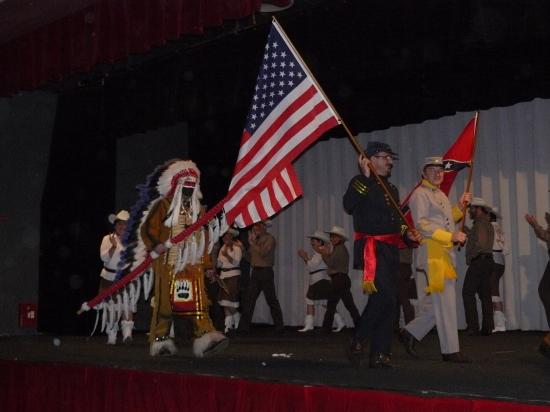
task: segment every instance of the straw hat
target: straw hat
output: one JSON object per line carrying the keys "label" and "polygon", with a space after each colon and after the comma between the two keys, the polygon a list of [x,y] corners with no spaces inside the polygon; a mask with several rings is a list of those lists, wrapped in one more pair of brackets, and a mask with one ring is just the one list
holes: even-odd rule
{"label": "straw hat", "polygon": [[488,212],[492,211],[491,210],[491,207],[487,204],[483,198],[478,197],[474,197],[471,202],[469,206],[472,207],[480,207],[484,209]]}
{"label": "straw hat", "polygon": [[128,221],[130,216],[128,211],[124,210],[120,210],[116,215],[111,213],[108,217],[108,221],[112,224],[113,224],[117,221],[124,221],[124,222]]}
{"label": "straw hat", "polygon": [[325,232],[326,233],[339,236],[345,241],[349,239],[348,238],[346,235],[345,231],[342,227],[334,225],[330,230]]}
{"label": "straw hat", "polygon": [[305,237],[312,239],[317,239],[322,241],[325,243],[329,243],[330,241],[330,240],[326,233],[323,232],[319,230],[317,230],[312,234]]}

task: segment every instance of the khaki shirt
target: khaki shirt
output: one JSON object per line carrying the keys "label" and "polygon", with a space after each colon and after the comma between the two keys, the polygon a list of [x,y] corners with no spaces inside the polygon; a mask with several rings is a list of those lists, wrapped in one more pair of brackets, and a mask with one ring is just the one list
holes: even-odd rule
{"label": "khaki shirt", "polygon": [[327,271],[330,276],[337,273],[342,273],[347,274],[349,269],[349,254],[345,244],[341,243],[341,244],[336,245],[330,255],[326,256],[323,256],[323,260],[324,260],[328,267]]}
{"label": "khaki shirt", "polygon": [[465,252],[466,258],[466,262],[469,266],[475,258],[481,255],[492,255],[492,250],[494,239],[494,230],[492,225],[488,220],[482,219],[475,219],[473,226],[469,234]]}
{"label": "khaki shirt", "polygon": [[269,233],[264,233],[257,238],[255,242],[251,242],[249,246],[250,262],[252,267],[274,267],[274,259],[276,244],[275,238]]}

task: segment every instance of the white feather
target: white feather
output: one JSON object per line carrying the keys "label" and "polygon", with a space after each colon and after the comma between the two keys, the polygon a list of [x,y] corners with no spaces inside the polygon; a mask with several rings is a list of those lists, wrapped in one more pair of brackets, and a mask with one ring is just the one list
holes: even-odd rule
{"label": "white feather", "polygon": [[114,314],[115,316],[113,326],[119,322],[121,318],[122,314],[122,297],[120,293],[116,293],[116,299],[114,308],[115,308]]}
{"label": "white feather", "polygon": [[225,213],[222,213],[220,219],[220,234],[222,234],[226,233],[229,228],[229,226],[226,219]]}
{"label": "white feather", "polygon": [[108,315],[108,307],[106,302],[104,300],[100,305],[100,309],[102,312],[101,331],[102,332],[104,332],[106,328],[107,319]]}
{"label": "white feather", "polygon": [[214,344],[226,339],[225,335],[217,331],[212,331],[205,334],[198,338],[194,339],[193,344],[193,353],[195,357],[201,358],[204,356],[204,352],[208,349]]}
{"label": "white feather", "polygon": [[144,298],[145,300],[149,299],[150,294],[153,286],[154,280],[154,272],[151,268],[145,273],[144,278]]}
{"label": "white feather", "polygon": [[212,226],[209,221],[208,226],[208,251],[207,249],[208,254],[211,254],[215,241],[214,243],[213,234],[213,230]]}
{"label": "white feather", "polygon": [[205,235],[204,230],[202,227],[200,230],[199,228],[198,235],[197,233],[199,239],[198,242],[197,250],[198,256],[203,256],[205,251]]}
{"label": "white feather", "polygon": [[96,311],[96,316],[93,329],[90,335],[91,336],[93,336],[97,328],[99,322],[100,310],[101,309],[100,306],[96,305],[95,309]]}
{"label": "white feather", "polygon": [[213,228],[213,239],[214,243],[218,242],[220,235],[220,230],[219,223],[217,218],[212,219],[212,221],[213,223],[214,221]]}
{"label": "white feather", "polygon": [[106,324],[106,328],[107,330],[111,330],[113,328],[115,316],[115,303],[113,299],[109,299],[108,306],[107,310],[108,316]]}
{"label": "white feather", "polygon": [[129,319],[130,302],[129,295],[127,287],[125,287],[122,293],[122,309],[121,311],[124,315],[124,319]]}
{"label": "white feather", "polygon": [[197,243],[195,234],[192,234],[189,239],[190,248],[189,259],[189,263],[193,265],[197,263]]}
{"label": "white feather", "polygon": [[128,285],[129,303],[129,309],[132,313],[136,313],[137,309],[137,299],[139,292],[138,288],[137,290],[136,287],[137,283],[138,282],[134,281]]}
{"label": "white feather", "polygon": [[181,271],[186,264],[187,264],[189,257],[189,253],[190,253],[188,241],[186,240],[181,247],[180,252],[178,264],[176,270],[177,271]]}

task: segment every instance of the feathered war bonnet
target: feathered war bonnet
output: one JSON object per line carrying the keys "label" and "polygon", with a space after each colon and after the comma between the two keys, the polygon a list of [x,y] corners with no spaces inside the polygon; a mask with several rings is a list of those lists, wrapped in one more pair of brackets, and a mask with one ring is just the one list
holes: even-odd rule
{"label": "feathered war bonnet", "polygon": [[202,194],[200,190],[200,172],[195,163],[190,160],[176,160],[171,163],[160,177],[157,184],[157,188],[160,195],[168,199],[172,198],[168,214],[163,224],[168,227],[174,227],[178,222],[178,217],[181,207],[183,199],[183,189],[190,189],[192,193],[190,197],[190,204],[192,223],[196,222],[200,214]]}

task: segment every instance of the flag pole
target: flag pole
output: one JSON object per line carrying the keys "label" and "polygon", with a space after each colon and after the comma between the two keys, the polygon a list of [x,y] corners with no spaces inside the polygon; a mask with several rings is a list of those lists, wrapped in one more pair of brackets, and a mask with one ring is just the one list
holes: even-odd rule
{"label": "flag pole", "polygon": [[369,161],[368,166],[371,172],[382,188],[385,193],[388,197],[392,205],[406,226],[409,226],[410,224],[405,217],[399,205],[383,181],[373,167],[369,157],[359,143],[326,94],[307,65],[301,57],[298,51],[284,31],[275,16],[272,17],[273,24],[275,24],[281,33],[284,39],[292,50],[311,79],[331,109],[335,114],[338,120],[345,130],[350,141],[358,153],[362,154]]}
{"label": "flag pole", "polygon": [[[470,162],[470,167],[467,179],[467,182],[465,192],[469,192],[471,184],[473,174],[474,164],[474,159],[476,150],[477,140],[477,125],[479,116],[479,112],[476,111],[474,122],[474,129],[473,136],[474,134],[473,143],[472,156]],[[461,227],[460,231],[463,232],[465,224],[466,216],[465,217],[467,205],[466,202],[463,202],[462,207],[463,218],[461,223]]]}

